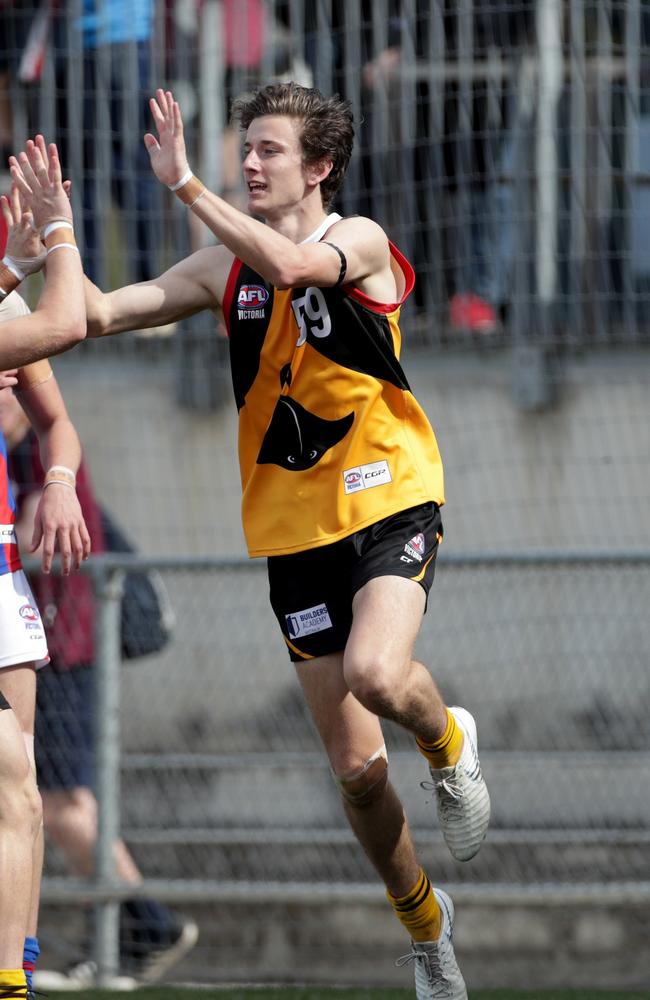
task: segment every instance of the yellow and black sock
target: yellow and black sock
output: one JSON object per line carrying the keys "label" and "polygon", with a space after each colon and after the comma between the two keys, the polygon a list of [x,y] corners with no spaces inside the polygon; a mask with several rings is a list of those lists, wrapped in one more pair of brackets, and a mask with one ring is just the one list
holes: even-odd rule
{"label": "yellow and black sock", "polygon": [[447,725],[445,731],[439,739],[430,743],[416,737],[416,744],[421,753],[425,756],[431,767],[437,770],[455,765],[460,758],[462,752],[464,739],[463,733],[452,713],[447,708]]}
{"label": "yellow and black sock", "polygon": [[27,998],[27,984],[24,969],[0,970],[0,997]]}
{"label": "yellow and black sock", "polygon": [[395,897],[388,890],[387,895],[397,917],[409,933],[413,941],[420,942],[437,940],[440,936],[442,924],[442,915],[428,878],[425,872],[420,868],[420,874],[415,884],[409,893],[401,897]]}

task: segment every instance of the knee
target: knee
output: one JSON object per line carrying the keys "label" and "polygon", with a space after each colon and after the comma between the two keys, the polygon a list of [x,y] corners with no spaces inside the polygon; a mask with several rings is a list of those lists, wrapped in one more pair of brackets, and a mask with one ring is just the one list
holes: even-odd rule
{"label": "knee", "polygon": [[377,802],[384,794],[388,781],[388,767],[386,747],[382,746],[378,751],[365,761],[362,767],[351,773],[342,775],[336,774],[334,776],[344,801],[356,809],[365,809]]}
{"label": "knee", "polygon": [[361,658],[357,657],[347,659],[344,665],[345,678],[350,691],[364,707],[376,714],[381,715],[394,704],[399,684],[399,676],[394,669],[394,665],[385,661],[381,654]]}
{"label": "knee", "polygon": [[26,758],[13,768],[11,776],[5,775],[5,780],[0,783],[0,823],[6,828],[21,832],[22,835],[32,838],[39,832],[42,822],[42,802],[37,786],[34,773]]}
{"label": "knee", "polygon": [[89,831],[92,838],[96,835],[97,819],[97,812],[96,801],[91,791],[83,787],[78,787],[73,789],[52,791],[45,792],[43,798],[43,816],[45,828],[49,836],[57,843],[66,841],[74,832]]}

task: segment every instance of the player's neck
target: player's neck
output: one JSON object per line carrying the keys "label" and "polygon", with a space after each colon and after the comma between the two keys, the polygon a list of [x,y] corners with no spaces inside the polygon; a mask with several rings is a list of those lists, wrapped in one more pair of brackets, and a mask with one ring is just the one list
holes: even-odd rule
{"label": "player's neck", "polygon": [[317,199],[307,199],[289,210],[266,219],[267,224],[274,230],[297,244],[302,242],[314,233],[328,215],[328,211],[323,207],[319,192]]}

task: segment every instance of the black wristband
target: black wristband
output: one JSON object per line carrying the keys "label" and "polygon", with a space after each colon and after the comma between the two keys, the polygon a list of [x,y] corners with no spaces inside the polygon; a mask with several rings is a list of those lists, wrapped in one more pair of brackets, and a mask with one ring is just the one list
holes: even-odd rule
{"label": "black wristband", "polygon": [[339,256],[341,263],[340,272],[334,287],[337,287],[343,283],[347,270],[347,261],[344,253],[339,247],[332,243],[327,241],[322,241],[327,245],[333,248]]}

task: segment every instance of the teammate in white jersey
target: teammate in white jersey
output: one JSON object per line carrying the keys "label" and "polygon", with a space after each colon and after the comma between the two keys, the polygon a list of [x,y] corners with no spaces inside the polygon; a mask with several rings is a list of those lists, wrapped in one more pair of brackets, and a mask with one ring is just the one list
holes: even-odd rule
{"label": "teammate in white jersey", "polygon": [[[2,197],[1,206],[8,233],[7,249],[0,270],[0,397],[15,390],[38,434],[47,477],[35,518],[32,551],[40,551],[43,571],[50,572],[56,550],[60,553],[62,573],[77,569],[90,552],[90,541],[75,491],[75,474],[80,458],[80,444],[46,357],[83,339],[85,319],[80,258],[74,242],[70,204],[63,186],[55,146],[47,148],[41,136],[10,162],[15,185],[11,197]],[[5,439],[0,441],[0,994],[5,997],[31,997],[31,974],[38,952],[37,921],[43,850],[41,802],[36,783],[33,750],[36,665],[48,658],[42,622],[21,566],[14,530],[14,505],[7,477]],[[25,275],[37,269],[47,255],[47,278],[36,310],[32,315],[15,289]]]}

